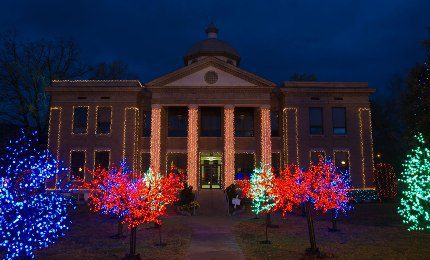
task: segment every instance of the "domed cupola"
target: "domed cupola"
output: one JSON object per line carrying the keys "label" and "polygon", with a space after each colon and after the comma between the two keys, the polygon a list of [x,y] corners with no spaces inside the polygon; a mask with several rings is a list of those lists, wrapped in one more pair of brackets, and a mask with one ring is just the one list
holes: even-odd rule
{"label": "domed cupola", "polygon": [[232,65],[239,66],[240,60],[240,55],[232,46],[225,42],[220,40],[217,37],[219,29],[212,23],[206,28],[207,39],[200,41],[190,48],[184,57],[184,62],[186,66],[208,56],[213,56],[218,58]]}

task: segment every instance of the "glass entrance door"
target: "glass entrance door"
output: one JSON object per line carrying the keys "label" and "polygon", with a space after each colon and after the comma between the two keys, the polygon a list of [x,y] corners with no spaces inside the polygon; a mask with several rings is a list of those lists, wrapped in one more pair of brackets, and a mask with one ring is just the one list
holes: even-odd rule
{"label": "glass entrance door", "polygon": [[206,155],[202,154],[200,162],[201,162],[200,173],[200,180],[201,188],[204,189],[220,189],[221,187],[221,156],[219,155],[212,155],[214,154]]}

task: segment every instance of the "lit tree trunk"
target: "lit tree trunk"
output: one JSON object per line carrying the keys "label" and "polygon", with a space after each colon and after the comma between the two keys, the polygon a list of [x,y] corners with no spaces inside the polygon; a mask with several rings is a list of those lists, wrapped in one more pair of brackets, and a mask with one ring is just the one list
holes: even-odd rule
{"label": "lit tree trunk", "polygon": [[335,209],[333,209],[332,212],[332,228],[328,230],[332,232],[340,231],[337,228],[337,219]]}
{"label": "lit tree trunk", "polygon": [[266,220],[267,226],[272,226],[271,214],[270,213],[266,213]]}
{"label": "lit tree trunk", "polygon": [[119,222],[118,220],[118,238],[124,237],[123,236],[123,225],[120,220]]}
{"label": "lit tree trunk", "polygon": [[131,260],[135,260],[140,258],[140,257],[136,255],[136,235],[137,227],[133,227],[130,232],[131,232],[130,237],[130,251],[128,256],[127,259]]}
{"label": "lit tree trunk", "polygon": [[312,253],[314,253],[318,251],[318,249],[316,246],[316,242],[314,228],[311,210],[310,203],[306,201],[305,205],[307,220],[309,235],[310,243],[311,247],[307,250],[310,251]]}
{"label": "lit tree trunk", "polygon": [[157,223],[159,234],[159,243],[155,245],[161,247],[162,247],[166,246],[166,243],[163,243],[162,240],[162,229],[161,231],[162,225],[158,225]]}

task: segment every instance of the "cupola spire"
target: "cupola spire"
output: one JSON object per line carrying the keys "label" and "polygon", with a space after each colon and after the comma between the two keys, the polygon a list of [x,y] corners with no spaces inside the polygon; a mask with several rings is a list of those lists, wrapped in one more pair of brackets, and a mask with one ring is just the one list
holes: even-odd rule
{"label": "cupola spire", "polygon": [[205,31],[207,35],[208,38],[217,38],[218,31],[219,31],[217,27],[215,26],[213,22],[211,22],[208,26]]}

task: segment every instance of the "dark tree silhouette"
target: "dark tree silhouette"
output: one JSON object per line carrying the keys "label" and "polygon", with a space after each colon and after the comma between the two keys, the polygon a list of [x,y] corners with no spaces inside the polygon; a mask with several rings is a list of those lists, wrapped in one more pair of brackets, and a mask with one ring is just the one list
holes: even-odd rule
{"label": "dark tree silhouette", "polygon": [[128,67],[128,65],[122,61],[118,60],[116,60],[109,63],[104,62],[100,63],[91,69],[91,72],[90,79],[97,80],[117,80],[134,79],[138,79],[138,76],[134,74],[129,72]]}
{"label": "dark tree silhouette", "polygon": [[310,74],[302,73],[304,74],[294,73],[290,78],[289,80],[292,81],[317,81],[317,79],[316,75],[312,74]]}
{"label": "dark tree silhouette", "polygon": [[35,129],[40,133],[45,133],[47,125],[47,114],[49,103],[49,98],[43,90],[49,85],[52,80],[72,79],[82,77],[88,71],[88,67],[84,66],[79,60],[79,53],[77,44],[72,41],[48,41],[44,40],[21,42],[17,40],[17,34],[12,31],[7,33],[0,41],[0,87],[2,91],[0,98],[0,122],[22,126],[27,129],[31,128]]}

